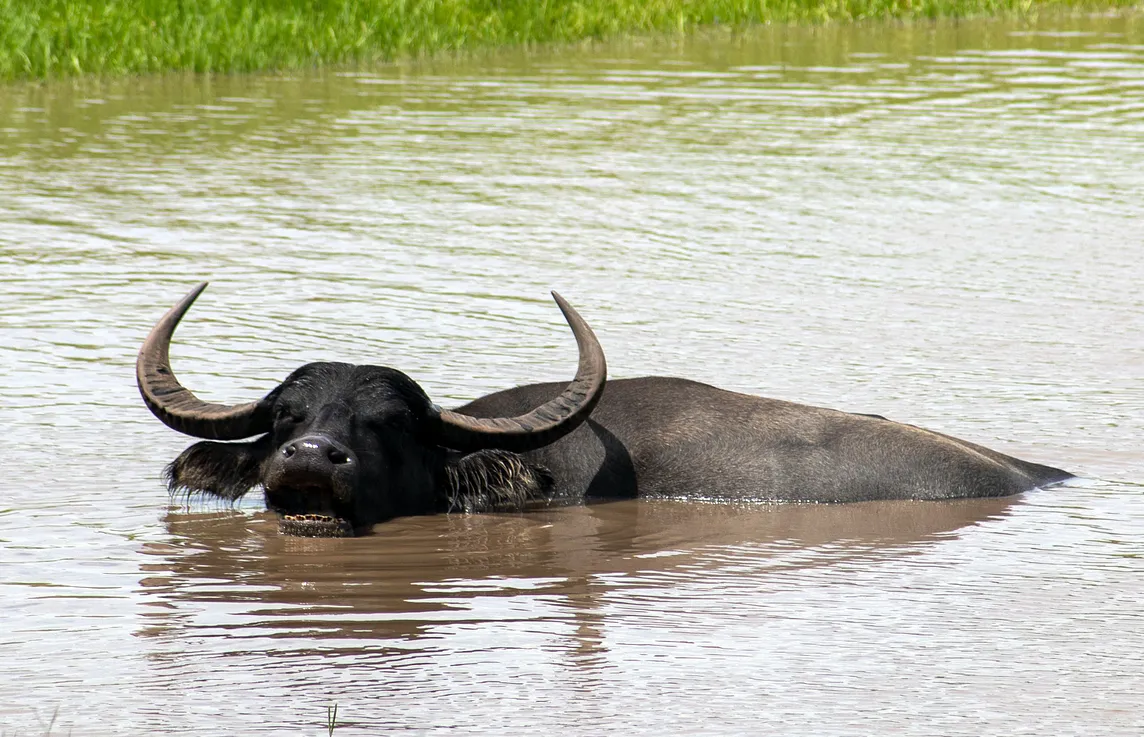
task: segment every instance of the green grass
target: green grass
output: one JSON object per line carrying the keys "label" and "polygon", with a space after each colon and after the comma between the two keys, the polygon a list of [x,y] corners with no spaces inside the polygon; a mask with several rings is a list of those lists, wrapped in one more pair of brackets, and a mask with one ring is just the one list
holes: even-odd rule
{"label": "green grass", "polygon": [[1125,7],[1140,0],[877,0],[0,0],[0,80],[93,74],[112,75],[180,71],[225,73],[331,64],[368,63],[406,56],[498,46],[546,44],[610,37],[625,33],[680,32],[699,25],[718,24],[735,26],[769,22],[814,23],[882,18],[929,18],[991,14],[1027,14],[1043,7]]}

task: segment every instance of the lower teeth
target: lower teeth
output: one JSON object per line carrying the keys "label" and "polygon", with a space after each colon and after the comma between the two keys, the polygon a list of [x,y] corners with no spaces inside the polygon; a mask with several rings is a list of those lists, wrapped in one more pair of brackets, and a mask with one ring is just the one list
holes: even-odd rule
{"label": "lower teeth", "polygon": [[352,527],[346,520],[326,515],[314,514],[283,515],[279,523],[279,530],[282,534],[305,537],[348,537],[353,535]]}

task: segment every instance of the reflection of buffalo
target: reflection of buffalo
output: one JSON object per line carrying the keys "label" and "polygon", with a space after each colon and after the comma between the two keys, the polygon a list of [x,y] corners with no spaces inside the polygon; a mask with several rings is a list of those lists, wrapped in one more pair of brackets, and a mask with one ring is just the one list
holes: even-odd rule
{"label": "reflection of buffalo", "polygon": [[[859,563],[869,565],[932,545],[971,525],[1007,514],[1014,498],[984,498],[933,503],[906,501],[868,502],[844,505],[762,504],[700,504],[671,501],[631,501],[512,514],[444,515],[403,518],[387,524],[386,534],[352,539],[311,539],[276,535],[271,518],[234,512],[203,514],[172,512],[167,520],[171,541],[143,548],[153,558],[143,583],[149,598],[162,604],[153,610],[154,633],[182,626],[190,629],[222,627],[237,634],[247,628],[254,634],[342,640],[336,647],[360,647],[363,641],[419,639],[439,624],[460,621],[475,622],[511,597],[522,607],[506,616],[554,617],[571,622],[588,642],[604,615],[602,604],[618,586],[626,591],[644,585],[686,586],[690,581],[721,590],[759,590],[792,569]],[[193,602],[207,602],[235,617],[195,621]]]}
{"label": "reflection of buffalo", "polygon": [[[189,293],[158,322],[140,351],[136,375],[145,402],[158,418],[176,430],[210,440],[187,449],[169,468],[171,487],[235,498],[260,485],[265,489],[267,506],[315,534],[338,534],[385,519],[457,508],[485,511],[552,497],[575,501],[590,497],[661,497],[836,502],[888,499],[942,499],[1009,495],[1070,477],[1062,470],[1027,462],[948,436],[870,415],[859,415],[728,392],[687,380],[651,377],[607,383],[604,353],[588,325],[557,295],[581,351],[577,376],[565,389],[549,384],[523,386],[484,397],[454,411],[440,409],[411,378],[391,368],[315,362],[299,368],[260,401],[236,406],[205,404],[178,383],[169,365],[168,348],[175,327],[206,284]],[[243,444],[219,442],[254,437]]]}

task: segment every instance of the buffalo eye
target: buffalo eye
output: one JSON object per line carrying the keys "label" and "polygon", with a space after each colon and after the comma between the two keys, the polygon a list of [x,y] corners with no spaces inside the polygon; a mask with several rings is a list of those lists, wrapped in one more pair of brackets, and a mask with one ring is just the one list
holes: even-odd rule
{"label": "buffalo eye", "polygon": [[299,411],[288,407],[277,407],[275,413],[275,423],[284,423],[299,424],[305,419],[303,414]]}
{"label": "buffalo eye", "polygon": [[368,417],[365,422],[366,426],[375,433],[381,434],[402,433],[409,431],[412,424],[410,416],[406,413],[388,413],[383,415]]}

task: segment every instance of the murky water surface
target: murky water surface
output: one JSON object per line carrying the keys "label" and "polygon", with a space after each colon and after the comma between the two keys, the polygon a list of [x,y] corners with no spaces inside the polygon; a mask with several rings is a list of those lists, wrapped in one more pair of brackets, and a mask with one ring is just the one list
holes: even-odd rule
{"label": "murky water surface", "polygon": [[[1141,735],[1144,721],[1144,20],[1112,17],[997,23],[779,30],[314,76],[134,80],[0,89],[0,733],[8,734],[326,734],[326,706],[339,705],[337,734]],[[371,537],[343,540],[282,539],[256,497],[235,506],[167,498],[160,470],[188,443],[147,414],[133,387],[133,356],[152,321],[195,281],[213,280],[178,337],[173,359],[183,381],[210,400],[253,400],[305,360],[336,359],[398,366],[446,405],[521,382],[570,378],[576,349],[546,291],[560,289],[597,328],[614,376],[673,373],[752,392],[908,420],[1086,475],[1085,483],[1004,500],[821,507],[630,502],[529,514],[408,518],[378,526]]]}

